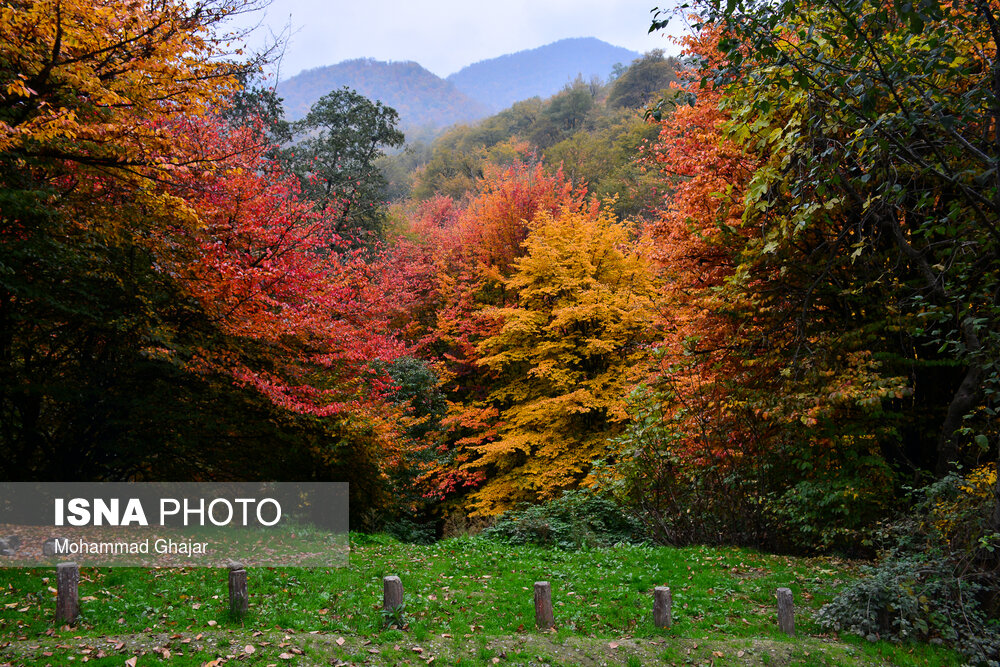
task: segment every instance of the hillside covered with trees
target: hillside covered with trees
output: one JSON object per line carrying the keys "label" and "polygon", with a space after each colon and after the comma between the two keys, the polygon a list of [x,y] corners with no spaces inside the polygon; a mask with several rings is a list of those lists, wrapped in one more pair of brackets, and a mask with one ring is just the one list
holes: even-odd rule
{"label": "hillside covered with trees", "polygon": [[111,1],[12,3],[0,16],[0,472],[5,480],[350,480],[353,527],[422,540],[486,527],[504,539],[533,541],[564,526],[625,541],[742,546],[782,553],[829,553],[879,560],[817,612],[823,631],[949,643],[975,662],[1000,661],[1000,489],[998,485],[1000,350],[1000,9],[995,2],[898,4],[867,0],[695,3],[679,60],[654,51],[617,70],[611,80],[576,80],[548,99],[533,98],[390,159],[385,154],[402,143],[397,109],[338,86],[290,124],[273,93],[244,85],[259,67],[237,55],[219,22],[238,5],[167,0],[120,13]]}
{"label": "hillside covered with trees", "polygon": [[446,127],[457,123],[477,120],[489,113],[488,107],[478,100],[465,94],[448,81],[442,79],[414,62],[383,62],[371,59],[356,59],[329,66],[306,70],[278,83],[275,90],[281,99],[289,120],[301,119],[321,96],[331,91],[345,87],[393,108],[400,114],[401,124],[407,128],[434,127]]}
{"label": "hillside covered with trees", "polygon": [[406,151],[380,162],[390,184],[389,195],[394,201],[423,200],[440,193],[459,199],[474,191],[489,165],[503,167],[537,160],[551,169],[560,168],[575,183],[586,186],[590,194],[601,199],[612,196],[619,198],[615,206],[617,213],[649,214],[657,204],[656,185],[650,181],[640,185],[648,171],[635,159],[642,145],[656,138],[659,129],[644,119],[644,106],[665,98],[672,101],[677,91],[673,89],[683,65],[679,59],[665,56],[662,51],[653,51],[622,67],[607,81],[575,79],[549,98],[533,98],[516,103],[501,112],[473,124],[453,127],[429,143],[411,142]]}

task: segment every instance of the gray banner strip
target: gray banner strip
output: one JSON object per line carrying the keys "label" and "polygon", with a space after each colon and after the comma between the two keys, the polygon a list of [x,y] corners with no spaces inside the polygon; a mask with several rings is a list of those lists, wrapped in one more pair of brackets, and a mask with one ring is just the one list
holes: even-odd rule
{"label": "gray banner strip", "polygon": [[34,483],[0,482],[0,567],[50,566],[61,561],[75,561],[81,566],[125,566],[154,567],[227,566],[234,561],[250,566],[340,567],[349,564],[348,483]]}

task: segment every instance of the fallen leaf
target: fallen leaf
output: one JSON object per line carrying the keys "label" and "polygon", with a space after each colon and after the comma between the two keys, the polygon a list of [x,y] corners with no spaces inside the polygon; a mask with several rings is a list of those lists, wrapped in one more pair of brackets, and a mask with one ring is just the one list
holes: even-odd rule
{"label": "fallen leaf", "polygon": [[247,655],[252,654],[256,651],[255,647],[249,644],[245,646],[244,651]]}
{"label": "fallen leaf", "polygon": [[213,620],[210,620],[206,623],[210,626],[213,627],[217,625],[217,621]]}
{"label": "fallen leaf", "polygon": [[616,642],[610,642],[608,646],[612,649],[615,649],[620,645]]}
{"label": "fallen leaf", "polygon": [[127,659],[125,662],[126,667],[136,667],[137,660],[137,656]]}
{"label": "fallen leaf", "polygon": [[279,659],[286,660],[292,660],[294,656],[291,654],[286,652],[284,653],[279,654]]}
{"label": "fallen leaf", "polygon": [[336,644],[339,646],[341,646],[345,643],[345,639],[342,637],[338,637],[336,640]]}

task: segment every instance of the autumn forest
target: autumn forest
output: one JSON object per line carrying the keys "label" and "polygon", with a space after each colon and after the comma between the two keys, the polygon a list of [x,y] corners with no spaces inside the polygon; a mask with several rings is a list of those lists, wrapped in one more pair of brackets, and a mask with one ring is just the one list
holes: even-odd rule
{"label": "autumn forest", "polygon": [[271,54],[245,55],[226,20],[254,8],[240,0],[13,0],[0,6],[0,475],[17,481],[227,480],[350,481],[352,530],[387,531],[418,542],[551,516],[603,516],[584,528],[667,545],[736,545],[783,553],[882,557],[875,578],[916,571],[941,584],[940,597],[984,619],[997,618],[1000,526],[997,468],[1000,417],[1000,8],[996,1],[891,3],[869,0],[695,2],[681,13],[652,12],[652,28],[687,25],[679,58],[653,52],[600,80],[578,80],[550,99],[528,99],[484,120],[408,145],[394,109],[347,89],[331,90],[301,120],[288,121],[262,70]]}

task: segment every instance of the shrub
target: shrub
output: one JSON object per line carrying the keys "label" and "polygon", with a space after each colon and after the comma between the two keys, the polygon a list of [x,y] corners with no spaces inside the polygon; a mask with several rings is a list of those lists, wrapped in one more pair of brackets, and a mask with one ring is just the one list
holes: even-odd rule
{"label": "shrub", "polygon": [[576,549],[607,546],[622,542],[641,542],[642,525],[626,515],[612,502],[589,491],[565,491],[561,497],[543,504],[505,513],[483,532],[483,536],[516,545],[531,544],[570,550]]}
{"label": "shrub", "polygon": [[938,641],[952,645],[977,664],[1000,665],[1000,623],[996,617],[995,603],[998,592],[998,565],[996,548],[1000,543],[1000,536],[993,525],[996,500],[994,493],[995,471],[985,466],[964,477],[954,473],[918,492],[914,510],[890,528],[884,537],[892,544],[876,566],[865,568],[861,579],[849,586],[817,613],[817,622],[826,629],[848,631],[871,639],[907,640],[912,639]]}

